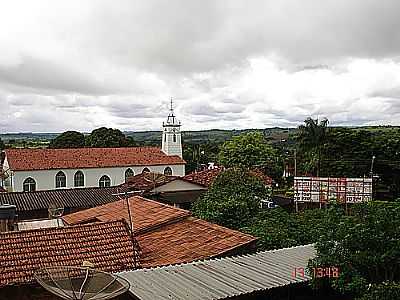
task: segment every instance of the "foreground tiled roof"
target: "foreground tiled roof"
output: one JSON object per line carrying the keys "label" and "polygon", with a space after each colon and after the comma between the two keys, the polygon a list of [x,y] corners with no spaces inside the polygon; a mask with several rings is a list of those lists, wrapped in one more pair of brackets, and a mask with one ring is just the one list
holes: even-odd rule
{"label": "foreground tiled roof", "polygon": [[[187,262],[222,255],[232,250],[247,246],[251,247],[255,245],[256,238],[246,234],[191,217],[189,211],[176,208],[137,196],[129,198],[133,222],[133,227],[140,246],[142,250],[141,263],[143,267],[157,266]],[[122,200],[109,204],[64,216],[63,220],[68,224],[74,224],[87,222],[106,221],[122,218],[128,219],[126,200]]]}
{"label": "foreground tiled roof", "polygon": [[11,170],[15,171],[28,170],[68,169],[91,168],[118,167],[162,165],[183,164],[186,162],[178,156],[169,156],[162,152],[160,148],[154,147],[130,147],[128,148],[89,148],[67,149],[9,149],[5,150],[7,159]]}
{"label": "foreground tiled roof", "polygon": [[142,250],[141,267],[151,267],[188,262],[221,255],[241,246],[246,245],[255,240],[252,236],[195,218],[190,217],[179,222],[169,224],[157,229],[141,234],[137,237]]}
{"label": "foreground tiled roof", "polygon": [[60,207],[69,208],[89,208],[119,200],[120,198],[114,194],[126,191],[121,187],[115,187],[103,188],[95,187],[93,188],[85,188],[63,189],[40,191],[25,193],[27,192],[22,192],[0,193],[0,203],[6,203],[16,205],[18,211],[27,211],[48,209],[53,204]]}
{"label": "foreground tiled roof", "polygon": [[[149,228],[153,228],[170,222],[184,218],[190,215],[189,211],[184,210],[177,208],[138,196],[128,198],[133,221],[133,228],[135,232],[141,231]],[[64,223],[71,225],[96,221],[109,221],[121,219],[129,220],[127,206],[125,199],[111,203],[63,216]]]}
{"label": "foreground tiled roof", "polygon": [[306,269],[309,260],[315,257],[315,251],[313,244],[295,247],[261,252],[248,255],[202,261],[186,264],[125,272],[119,274],[130,282],[130,292],[135,298],[143,300],[174,299],[178,300],[195,299],[201,299],[206,300],[235,298],[241,295],[251,294],[292,284],[305,282],[311,279],[310,275],[300,273],[293,276],[293,270]]}
{"label": "foreground tiled roof", "polygon": [[133,252],[133,247],[132,242],[126,222],[120,220],[111,222],[65,227],[18,231],[14,232],[0,233],[0,286],[15,284],[25,284],[34,281],[33,272],[40,267],[65,265],[66,266],[81,266],[84,260],[89,261],[95,265],[95,268],[109,272],[115,272],[134,269]]}

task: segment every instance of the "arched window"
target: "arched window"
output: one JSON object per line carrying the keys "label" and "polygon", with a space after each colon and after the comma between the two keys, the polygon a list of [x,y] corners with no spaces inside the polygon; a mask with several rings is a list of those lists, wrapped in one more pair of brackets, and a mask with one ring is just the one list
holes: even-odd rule
{"label": "arched window", "polygon": [[150,171],[147,167],[142,170],[142,174],[145,173],[149,173]]}
{"label": "arched window", "polygon": [[36,189],[36,183],[34,179],[30,177],[29,177],[25,179],[23,183],[23,191],[26,192],[34,192]]}
{"label": "arched window", "polygon": [[74,187],[80,187],[84,186],[84,175],[82,171],[77,171],[74,176]]}
{"label": "arched window", "polygon": [[99,183],[99,187],[109,187],[111,186],[111,182],[110,178],[106,175],[104,175],[100,178]]}
{"label": "arched window", "polygon": [[64,172],[60,171],[56,174],[55,178],[55,182],[56,188],[65,187],[66,187],[66,174],[65,176]]}
{"label": "arched window", "polygon": [[125,182],[127,182],[127,179],[130,177],[134,176],[134,171],[130,168],[128,168],[125,172]]}
{"label": "arched window", "polygon": [[176,134],[173,134],[173,142],[176,142],[177,141]]}
{"label": "arched window", "polygon": [[168,175],[166,176],[170,175],[168,176],[172,175],[172,169],[170,167],[166,167],[164,170],[164,175]]}

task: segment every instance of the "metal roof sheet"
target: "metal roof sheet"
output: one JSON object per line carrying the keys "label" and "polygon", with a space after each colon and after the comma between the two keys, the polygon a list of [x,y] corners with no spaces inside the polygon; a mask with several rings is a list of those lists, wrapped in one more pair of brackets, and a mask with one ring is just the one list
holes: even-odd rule
{"label": "metal roof sheet", "polygon": [[296,268],[306,268],[309,260],[315,256],[315,250],[313,244],[295,247],[266,251],[248,255],[201,261],[185,264],[125,272],[119,274],[131,283],[130,292],[141,300],[170,299],[221,299],[301,282],[308,281],[311,277],[306,274],[302,277],[291,275]]}

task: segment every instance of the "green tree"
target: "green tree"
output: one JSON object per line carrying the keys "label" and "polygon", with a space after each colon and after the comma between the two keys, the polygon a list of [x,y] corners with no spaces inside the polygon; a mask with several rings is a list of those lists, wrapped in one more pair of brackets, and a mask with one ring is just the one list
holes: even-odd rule
{"label": "green tree", "polygon": [[305,152],[308,159],[312,166],[316,165],[317,171],[317,176],[319,176],[321,163],[321,152],[322,148],[326,142],[327,138],[327,132],[329,121],[325,118],[320,121],[317,119],[313,119],[309,117],[304,121],[305,125],[300,125],[298,129],[299,130],[297,139],[301,150]]}
{"label": "green tree", "polygon": [[1,138],[0,139],[0,151],[4,149],[5,149],[5,145]]}
{"label": "green tree", "polygon": [[359,300],[387,300],[400,299],[400,283],[385,282],[385,283],[370,286],[368,289]]}
{"label": "green tree", "polygon": [[127,137],[119,130],[110,128],[102,127],[92,131],[90,135],[86,137],[86,146],[91,147],[125,147],[134,146],[135,144],[132,137]]}
{"label": "green tree", "polygon": [[49,148],[80,148],[85,146],[85,138],[83,134],[79,132],[75,131],[66,131],[52,140],[51,141],[49,145]]}
{"label": "green tree", "polygon": [[246,169],[240,168],[232,168],[220,174],[215,180],[207,192],[194,204],[193,211],[195,215],[203,219],[231,228],[237,229],[243,226],[253,217],[257,214],[260,208],[260,199],[268,198],[270,194],[269,190],[258,177],[250,175]]}
{"label": "green tree", "polygon": [[[400,280],[400,205],[397,203],[386,203],[371,202],[371,203],[358,205],[353,207],[353,216],[341,219],[334,230],[323,232],[319,240],[316,244],[317,254],[316,258],[310,262],[310,267],[326,267],[335,266],[339,268],[340,272],[339,278],[330,281],[332,287],[343,293],[349,293],[355,296],[361,296],[367,291],[369,284],[381,284],[385,282],[395,282]],[[317,287],[319,283],[316,278],[315,284]]]}
{"label": "green tree", "polygon": [[221,149],[218,155],[219,162],[226,167],[241,167],[248,168],[256,166],[261,166],[282,165],[278,163],[279,158],[274,148],[266,142],[262,133],[260,132],[250,132],[233,137],[232,140],[226,141],[221,147]]}

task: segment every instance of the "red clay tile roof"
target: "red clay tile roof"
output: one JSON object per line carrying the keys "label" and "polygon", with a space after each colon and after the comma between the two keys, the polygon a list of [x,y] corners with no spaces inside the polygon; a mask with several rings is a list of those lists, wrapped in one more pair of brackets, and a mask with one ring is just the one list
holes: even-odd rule
{"label": "red clay tile roof", "polygon": [[164,184],[174,180],[181,177],[175,176],[168,176],[161,174],[149,172],[144,172],[128,178],[126,183],[122,184],[121,186],[129,188],[130,190],[143,191],[147,191]]}
{"label": "red clay tile roof", "polygon": [[131,147],[127,148],[89,148],[67,149],[5,149],[6,156],[11,170],[15,171],[28,170],[68,169],[91,168],[118,167],[127,166],[140,166],[185,164],[185,161],[178,156],[169,156],[162,152],[160,148],[154,147]]}
{"label": "red clay tile roof", "polygon": [[127,179],[127,182],[121,185],[122,188],[126,188],[132,191],[148,192],[156,188],[164,185],[168,183],[176,180],[180,180],[188,182],[192,184],[197,184],[204,187],[204,185],[188,180],[184,177],[180,176],[167,176],[162,174],[149,172],[139,174],[132,176]]}
{"label": "red clay tile roof", "polygon": [[202,185],[206,187],[209,187],[215,179],[224,169],[222,168],[215,168],[213,169],[207,169],[202,171],[196,172],[194,172],[183,177],[185,180]]}
{"label": "red clay tile roof", "polygon": [[274,180],[270,177],[264,174],[261,170],[257,169],[254,169],[249,171],[249,174],[254,176],[257,177],[263,181],[265,185],[270,186],[272,185],[273,181]]}
{"label": "red clay tile roof", "polygon": [[0,286],[15,284],[26,284],[34,281],[33,272],[40,267],[60,265],[73,266],[81,266],[84,260],[94,263],[96,269],[98,269],[109,272],[116,272],[134,269],[133,252],[132,242],[126,222],[121,220],[105,223],[97,223],[66,227],[41,229],[0,233]]}
{"label": "red clay tile roof", "polygon": [[[256,238],[249,235],[213,224],[190,216],[190,212],[151,200],[146,199],[138,196],[134,196],[129,199],[133,221],[134,230],[140,246],[142,250],[141,261],[141,265],[145,267],[182,263],[221,255],[227,252],[240,247],[254,245]],[[109,204],[64,216],[63,219],[67,224],[74,224],[86,222],[93,222],[99,220],[103,221],[124,218],[128,219],[125,200],[120,200]]]}
{"label": "red clay tile roof", "polygon": [[141,266],[146,268],[181,263],[190,262],[222,255],[232,250],[256,241],[255,237],[214,224],[192,217],[190,217],[179,222],[172,223],[152,231],[141,234],[137,237],[142,251],[141,262]]}
{"label": "red clay tile roof", "polygon": [[[183,177],[185,180],[193,182],[204,186],[209,187],[219,174],[224,171],[224,168],[216,168],[212,169],[208,169],[198,172],[194,172]],[[266,175],[261,171],[257,169],[249,171],[249,174],[259,178],[263,181],[265,185],[272,185],[273,179]]]}
{"label": "red clay tile roof", "polygon": [[[133,221],[133,228],[135,232],[154,227],[187,217],[191,214],[189,211],[177,208],[138,196],[128,198]],[[110,203],[63,216],[64,222],[70,225],[78,224],[96,221],[109,221],[121,219],[129,220],[126,202],[124,199]]]}

